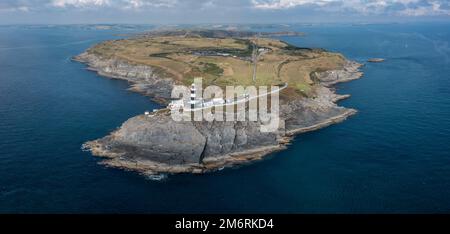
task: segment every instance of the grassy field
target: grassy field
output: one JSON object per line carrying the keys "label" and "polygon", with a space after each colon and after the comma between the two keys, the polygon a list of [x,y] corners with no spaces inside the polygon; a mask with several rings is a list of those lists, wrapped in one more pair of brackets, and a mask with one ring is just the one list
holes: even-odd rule
{"label": "grassy field", "polygon": [[[217,85],[223,87],[229,85],[278,85],[286,82],[290,85],[286,92],[290,95],[314,96],[314,81],[309,76],[314,72],[341,68],[345,61],[342,55],[328,52],[318,49],[312,49],[298,48],[278,40],[265,38],[209,38],[196,35],[178,36],[142,37],[102,42],[88,51],[106,58],[117,58],[125,60],[133,64],[141,64],[156,67],[164,76],[174,79],[178,83],[188,85],[197,77],[202,77],[205,85]],[[258,53],[256,79],[255,83],[252,78],[253,70],[252,54],[255,48],[265,50]]]}

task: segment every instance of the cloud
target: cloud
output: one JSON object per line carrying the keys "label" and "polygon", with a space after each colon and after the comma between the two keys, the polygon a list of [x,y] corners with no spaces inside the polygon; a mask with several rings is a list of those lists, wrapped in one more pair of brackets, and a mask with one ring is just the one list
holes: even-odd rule
{"label": "cloud", "polygon": [[313,5],[322,6],[335,2],[339,2],[339,0],[252,0],[253,6],[258,9],[286,9],[304,5]]}
{"label": "cloud", "polygon": [[446,0],[226,0],[228,1],[220,0],[0,0],[0,11],[9,11],[26,12],[31,11],[50,12],[54,9],[59,11],[63,10],[70,11],[78,9],[92,9],[99,10],[99,15],[103,12],[116,10],[132,12],[135,11],[143,12],[158,11],[162,14],[166,10],[174,14],[178,12],[181,14],[188,12],[194,14],[204,12],[222,14],[224,15],[233,11],[249,12],[252,14],[269,15],[275,12],[280,12],[289,11],[291,15],[305,14],[326,15],[330,13],[339,14],[345,16],[349,14],[364,16],[371,15],[406,16],[410,17],[431,16],[446,16],[450,15],[450,3]]}
{"label": "cloud", "polygon": [[166,8],[170,8],[175,7],[181,2],[178,0],[52,0],[51,5],[55,7],[62,8],[70,7],[77,8],[92,8],[109,7],[119,9],[132,9],[136,10],[150,8],[150,7],[157,8],[161,7]]}
{"label": "cloud", "polygon": [[52,3],[53,6],[58,7],[66,7],[70,6],[77,7],[98,6],[102,6],[109,5],[109,0],[53,0]]}
{"label": "cloud", "polygon": [[[23,10],[23,11],[32,9],[37,10],[67,9],[70,10],[70,9],[101,8],[124,9],[144,9],[152,7],[155,8],[161,7],[170,8],[175,7],[179,5],[186,0],[0,0],[0,10]],[[207,2],[207,0],[201,0],[198,2]]]}
{"label": "cloud", "polygon": [[30,11],[35,3],[40,3],[43,1],[41,0],[36,0],[34,3],[27,0],[18,0],[14,1],[10,0],[5,0],[0,2],[0,11],[7,12],[26,12]]}
{"label": "cloud", "polygon": [[20,6],[18,7],[0,7],[0,12],[28,12],[30,9],[28,7],[24,6]]}
{"label": "cloud", "polygon": [[299,8],[303,7],[317,11],[330,12],[352,12],[364,15],[375,14],[386,14],[412,16],[441,15],[449,15],[449,9],[443,9],[443,5],[448,1],[445,0],[252,0],[253,7],[256,9],[267,10],[277,10],[281,11],[286,9]]}
{"label": "cloud", "polygon": [[423,6],[419,6],[415,8],[408,8],[398,12],[399,15],[410,16],[418,16],[437,15],[449,15],[450,17],[450,9],[446,8],[444,8],[442,4],[440,2],[436,1],[432,1],[429,5]]}
{"label": "cloud", "polygon": [[78,8],[85,7],[93,7],[106,6],[110,5],[110,0],[52,0],[51,5],[55,7],[63,7],[61,8],[68,7],[74,7]]}
{"label": "cloud", "polygon": [[127,9],[140,9],[148,7],[163,7],[170,8],[176,6],[177,3],[178,5],[178,0],[129,0],[127,1],[123,1],[122,5],[122,8]]}

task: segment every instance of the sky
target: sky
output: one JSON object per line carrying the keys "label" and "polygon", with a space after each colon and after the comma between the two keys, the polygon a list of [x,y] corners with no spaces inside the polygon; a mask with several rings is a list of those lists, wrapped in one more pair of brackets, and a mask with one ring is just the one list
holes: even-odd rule
{"label": "sky", "polygon": [[94,24],[109,23],[158,24],[227,23],[321,23],[344,22],[392,22],[415,21],[450,21],[450,0],[0,0],[0,24],[67,24],[90,23]]}

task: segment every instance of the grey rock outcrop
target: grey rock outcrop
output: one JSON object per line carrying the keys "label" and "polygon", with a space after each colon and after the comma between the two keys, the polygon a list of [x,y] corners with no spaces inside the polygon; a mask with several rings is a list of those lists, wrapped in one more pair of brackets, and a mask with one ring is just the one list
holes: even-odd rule
{"label": "grey rock outcrop", "polygon": [[358,79],[364,74],[358,70],[361,66],[362,65],[358,63],[353,61],[347,61],[343,68],[344,69],[327,71],[319,73],[315,73],[316,80],[317,78],[321,84],[325,86],[331,86],[337,83],[343,82],[347,82],[353,80]]}

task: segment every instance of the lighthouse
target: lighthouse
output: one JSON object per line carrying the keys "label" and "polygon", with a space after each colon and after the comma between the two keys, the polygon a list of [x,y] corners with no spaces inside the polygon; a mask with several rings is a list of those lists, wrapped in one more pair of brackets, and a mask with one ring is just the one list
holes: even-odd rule
{"label": "lighthouse", "polygon": [[194,82],[191,86],[190,102],[191,110],[195,109],[196,97],[196,88]]}

